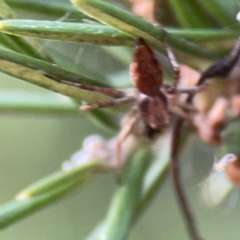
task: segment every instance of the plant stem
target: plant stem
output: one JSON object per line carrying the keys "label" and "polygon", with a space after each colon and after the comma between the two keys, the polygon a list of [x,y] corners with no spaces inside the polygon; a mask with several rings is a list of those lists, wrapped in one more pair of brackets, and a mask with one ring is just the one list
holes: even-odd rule
{"label": "plant stem", "polygon": [[183,126],[184,120],[180,119],[177,119],[174,125],[173,130],[172,138],[171,155],[170,153],[171,158],[171,162],[170,167],[171,171],[172,181],[175,193],[178,200],[178,204],[180,209],[182,212],[185,222],[190,239],[195,240],[203,240],[200,234],[196,225],[196,222],[185,192],[181,180],[180,172],[179,157],[179,145],[181,137],[181,131]]}

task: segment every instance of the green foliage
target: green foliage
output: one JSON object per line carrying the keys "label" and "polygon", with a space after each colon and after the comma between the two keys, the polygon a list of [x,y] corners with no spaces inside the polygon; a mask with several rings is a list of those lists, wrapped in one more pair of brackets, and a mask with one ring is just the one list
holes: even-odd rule
{"label": "green foliage", "polygon": [[[0,2],[0,14],[2,18],[0,22],[0,71],[16,78],[64,95],[70,97],[66,101],[53,95],[46,96],[40,93],[39,98],[28,93],[22,92],[0,92],[0,109],[13,109],[17,111],[55,111],[67,114],[77,113],[77,102],[84,101],[91,103],[103,102],[112,98],[107,95],[82,89],[61,83],[60,79],[75,83],[115,87],[120,85],[121,79],[118,73],[129,64],[129,57],[131,53],[128,47],[132,47],[137,37],[143,37],[154,49],[164,52],[164,43],[166,42],[176,50],[179,62],[194,65],[200,68],[215,59],[221,58],[222,50],[229,51],[233,41],[239,34],[239,27],[235,18],[237,0],[228,1],[232,7],[224,8],[223,1],[213,0],[198,1],[192,0],[177,1],[173,0],[169,1],[168,6],[174,13],[179,24],[175,26],[168,22],[163,22],[164,28],[153,25],[125,10],[100,0],[72,0],[73,6],[67,0],[63,5],[56,2],[46,3],[39,1],[22,1],[10,0]],[[122,184],[116,192],[110,206],[107,216],[92,233],[87,239],[91,240],[97,239],[104,234],[104,239],[115,240],[126,239],[132,227],[160,189],[165,178],[168,166],[170,142],[169,136],[165,135],[162,150],[158,155],[153,157],[147,148],[143,147],[134,154],[129,165],[125,168],[126,174]],[[0,206],[0,228],[5,227],[56,201],[73,189],[83,185],[95,176],[97,172],[106,173],[109,169],[104,168],[102,162],[98,161],[67,171],[59,171],[32,184],[18,195],[16,199]],[[120,66],[113,74],[114,81],[110,81],[102,72],[95,73],[82,66],[81,70],[70,69],[68,58],[64,56],[58,57],[50,51],[41,49],[42,43],[39,39],[44,39],[105,46],[102,51],[112,61]],[[112,118],[113,111],[95,111],[88,115],[109,128],[118,129],[116,122]],[[24,11],[30,14],[40,15],[47,10],[49,20],[34,19],[28,20],[17,19],[18,13]],[[212,52],[211,45],[224,43],[230,41],[223,50],[221,46]],[[70,22],[52,20],[63,16],[67,13],[67,18],[74,19]],[[111,48],[106,50],[106,46],[121,46],[125,48]],[[154,163],[148,164],[152,158],[156,158]],[[115,109],[117,113],[124,109]],[[102,76],[96,79],[95,75]],[[87,19],[88,23],[83,22]],[[130,85],[127,81],[126,86]]]}

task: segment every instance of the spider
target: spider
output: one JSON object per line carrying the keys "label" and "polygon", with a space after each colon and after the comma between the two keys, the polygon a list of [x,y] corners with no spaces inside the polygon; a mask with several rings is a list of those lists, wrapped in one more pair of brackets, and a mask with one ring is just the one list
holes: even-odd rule
{"label": "spider", "polygon": [[[144,139],[151,143],[161,133],[168,129],[172,126],[172,121],[174,117],[191,123],[192,116],[195,112],[194,108],[187,103],[187,96],[193,95],[203,89],[204,83],[197,86],[189,86],[185,87],[180,85],[180,73],[178,64],[173,53],[170,48],[166,45],[168,57],[173,67],[174,75],[172,85],[163,81],[163,77],[161,65],[155,57],[154,53],[144,40],[140,38],[136,42],[135,48],[133,54],[133,59],[130,65],[130,76],[134,84],[134,89],[121,90],[110,88],[104,88],[88,85],[79,84],[63,81],[63,83],[70,84],[83,89],[100,92],[116,98],[111,101],[98,103],[91,105],[84,104],[79,108],[84,111],[106,107],[112,107],[128,103],[132,105],[130,110],[123,120],[120,132],[117,136],[115,153],[116,163],[116,169],[120,169],[125,159],[122,158],[122,145],[129,136],[134,136],[138,139]],[[179,167],[175,160],[176,159],[173,153],[178,153],[175,150],[180,140],[173,128],[172,134],[171,155],[172,160],[171,163],[171,174],[173,178],[173,185],[179,201],[178,201],[185,217],[188,231],[190,235],[194,239],[201,239],[198,235],[197,229],[194,223],[194,218],[190,212],[190,208],[181,185],[181,181],[178,175]]]}
{"label": "spider", "polygon": [[[150,142],[161,133],[173,125],[172,135],[171,154],[171,173],[173,180],[173,184],[178,200],[178,202],[184,216],[188,231],[192,239],[197,240],[202,239],[195,224],[194,217],[192,213],[181,183],[178,160],[179,145],[183,123],[187,122],[199,130],[199,126],[194,122],[194,118],[197,113],[193,103],[193,99],[198,92],[205,90],[208,79],[217,76],[224,77],[229,75],[238,62],[240,49],[240,40],[238,40],[235,47],[227,58],[215,63],[202,74],[195,86],[183,86],[180,82],[180,72],[178,64],[173,53],[170,48],[166,46],[168,57],[173,67],[174,75],[172,85],[163,81],[162,71],[161,66],[151,49],[142,38],[137,40],[133,55],[133,59],[130,68],[130,75],[134,85],[133,89],[122,90],[111,88],[105,88],[84,84],[74,83],[63,80],[60,82],[87,90],[99,92],[113,97],[113,100],[90,105],[84,104],[79,108],[84,111],[107,107],[113,107],[125,104],[131,104],[131,109],[123,120],[120,132],[117,138],[116,149],[116,168],[119,169],[122,165],[121,151],[123,143],[131,134],[145,139]],[[218,128],[213,128],[214,135],[219,133]],[[174,118],[176,118],[175,124],[172,124]],[[218,125],[219,119],[215,125]]]}
{"label": "spider", "polygon": [[201,86],[184,87],[179,85],[180,74],[178,65],[174,55],[170,48],[166,46],[168,57],[173,67],[174,73],[174,79],[171,85],[163,81],[163,76],[161,66],[151,49],[141,37],[136,42],[136,43],[133,55],[133,59],[130,65],[130,76],[136,88],[124,90],[120,90],[111,88],[105,88],[89,85],[74,83],[70,83],[66,81],[61,81],[67,84],[70,84],[83,89],[100,92],[116,98],[110,101],[90,105],[84,104],[79,108],[84,111],[107,107],[112,107],[128,103],[132,105],[131,109],[123,121],[121,130],[119,134],[116,146],[116,167],[120,168],[122,162],[121,157],[121,146],[125,139],[132,133],[137,136],[142,136],[151,141],[157,135],[169,127],[171,123],[171,116],[175,115],[189,121],[191,118],[190,114],[195,110],[186,104],[185,103],[185,99],[181,97],[181,93],[195,93],[201,90]]}

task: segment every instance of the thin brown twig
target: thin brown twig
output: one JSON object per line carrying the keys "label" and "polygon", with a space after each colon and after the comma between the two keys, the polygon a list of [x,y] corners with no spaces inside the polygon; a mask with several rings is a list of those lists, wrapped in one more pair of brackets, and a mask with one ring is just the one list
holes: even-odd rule
{"label": "thin brown twig", "polygon": [[180,171],[179,156],[179,145],[181,137],[181,131],[183,126],[184,120],[179,118],[177,118],[175,123],[173,127],[172,139],[171,150],[171,164],[170,166],[173,185],[178,202],[179,207],[182,212],[185,222],[189,236],[192,240],[203,240],[203,239],[200,234],[197,227],[196,222],[189,203],[181,181]]}

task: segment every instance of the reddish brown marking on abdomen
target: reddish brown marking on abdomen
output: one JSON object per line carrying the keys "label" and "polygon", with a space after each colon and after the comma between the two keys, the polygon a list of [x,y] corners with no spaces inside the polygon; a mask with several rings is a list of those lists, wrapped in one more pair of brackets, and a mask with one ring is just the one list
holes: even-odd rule
{"label": "reddish brown marking on abdomen", "polygon": [[143,39],[139,39],[136,46],[134,53],[133,60],[130,66],[130,74],[135,86],[138,90],[140,92],[145,94],[149,96],[155,96],[159,95],[160,89],[162,85],[162,72],[161,67],[153,52],[144,41]]}

